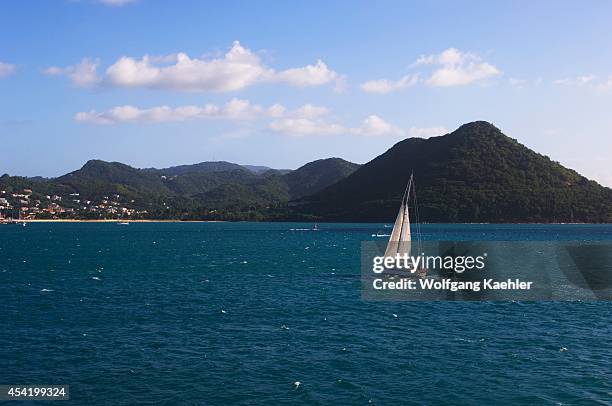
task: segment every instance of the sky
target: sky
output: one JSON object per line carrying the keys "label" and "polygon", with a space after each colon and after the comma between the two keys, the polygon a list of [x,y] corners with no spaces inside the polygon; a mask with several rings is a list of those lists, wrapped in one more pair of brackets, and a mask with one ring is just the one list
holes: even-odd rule
{"label": "sky", "polygon": [[525,145],[605,185],[612,187],[612,2],[528,1],[282,1],[231,2],[132,0],[17,0],[0,2],[0,173],[54,177],[79,168],[89,159],[118,161],[137,167],[163,167],[213,160],[294,169],[312,160],[334,156],[363,164],[407,137],[431,137],[449,132],[466,122],[485,119]]}

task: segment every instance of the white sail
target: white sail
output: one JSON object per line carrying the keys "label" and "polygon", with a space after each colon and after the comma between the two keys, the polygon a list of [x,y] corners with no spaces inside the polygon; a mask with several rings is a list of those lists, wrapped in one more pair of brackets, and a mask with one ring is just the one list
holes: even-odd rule
{"label": "white sail", "polygon": [[408,205],[408,197],[412,178],[411,176],[406,194],[403,199],[387,246],[384,255],[386,257],[390,256],[395,257],[398,253],[401,255],[410,255],[411,247],[411,235],[409,214]]}

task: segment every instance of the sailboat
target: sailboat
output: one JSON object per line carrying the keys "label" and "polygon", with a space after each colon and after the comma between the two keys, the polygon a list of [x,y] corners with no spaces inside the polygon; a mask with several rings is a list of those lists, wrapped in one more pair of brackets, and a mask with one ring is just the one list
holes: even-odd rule
{"label": "sailboat", "polygon": [[384,256],[387,257],[394,257],[398,254],[402,255],[405,254],[410,255],[411,249],[411,234],[408,201],[413,181],[413,175],[411,174],[403,196],[398,214],[396,218]]}
{"label": "sailboat", "polygon": [[[396,257],[398,254],[402,256],[406,255],[410,257],[412,248],[412,238],[409,209],[409,201],[412,194],[414,197],[414,210],[417,223],[417,242],[420,249],[420,235],[418,219],[418,209],[416,203],[416,197],[413,174],[411,174],[401,202],[399,211],[394,224],[384,255],[386,257]],[[419,269],[415,271],[419,276],[424,277],[427,271],[424,269]]]}

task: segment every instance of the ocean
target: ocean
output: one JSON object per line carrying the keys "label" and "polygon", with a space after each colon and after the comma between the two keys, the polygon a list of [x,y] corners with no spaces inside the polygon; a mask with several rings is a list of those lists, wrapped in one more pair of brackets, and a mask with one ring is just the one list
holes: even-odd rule
{"label": "ocean", "polygon": [[[312,224],[276,223],[133,223],[127,226],[110,223],[31,223],[26,227],[0,224],[0,384],[70,384],[70,403],[86,405],[149,404],[304,404],[373,405],[467,404],[535,405],[612,404],[612,307],[609,302],[381,302],[362,300],[360,288],[360,243],[386,230],[382,224],[320,224],[318,231],[308,231]],[[425,239],[612,241],[612,225],[438,225],[422,225]]]}

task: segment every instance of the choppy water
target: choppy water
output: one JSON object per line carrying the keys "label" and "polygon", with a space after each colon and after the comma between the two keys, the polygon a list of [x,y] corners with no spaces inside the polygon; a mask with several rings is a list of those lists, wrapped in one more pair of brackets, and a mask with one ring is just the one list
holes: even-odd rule
{"label": "choppy water", "polygon": [[[412,303],[363,302],[360,297],[359,243],[384,230],[381,225],[355,224],[323,224],[317,232],[289,231],[304,224],[228,223],[147,223],[126,225],[85,224],[31,224],[26,227],[0,225],[0,384],[69,384],[73,404],[404,404],[612,404],[612,308],[610,303],[476,303],[454,302]],[[431,239],[583,239],[612,240],[612,225],[589,226],[426,225],[423,231]]]}

